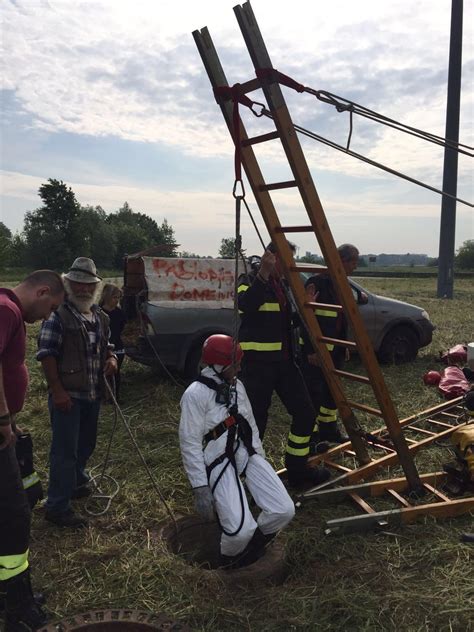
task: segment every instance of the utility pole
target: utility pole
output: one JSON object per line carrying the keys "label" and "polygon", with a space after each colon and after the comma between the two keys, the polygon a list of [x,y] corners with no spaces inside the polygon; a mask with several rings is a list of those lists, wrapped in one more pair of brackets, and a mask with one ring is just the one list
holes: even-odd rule
{"label": "utility pole", "polygon": [[[461,86],[463,0],[452,0],[449,60],[447,102],[445,139],[457,143],[459,139],[460,99]],[[455,231],[456,217],[456,200],[443,194],[441,212],[438,275],[437,297],[453,299],[454,272]],[[456,149],[445,147],[444,159],[443,182],[442,191],[456,197],[457,191],[458,153]]]}

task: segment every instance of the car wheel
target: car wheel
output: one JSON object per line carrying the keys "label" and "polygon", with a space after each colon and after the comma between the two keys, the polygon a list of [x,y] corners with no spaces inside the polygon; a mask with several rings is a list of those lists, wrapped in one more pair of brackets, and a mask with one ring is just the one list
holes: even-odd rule
{"label": "car wheel", "polygon": [[398,325],[388,332],[385,336],[380,347],[379,354],[380,362],[398,364],[414,361],[418,353],[419,347],[419,341],[417,335],[409,326],[403,325]]}

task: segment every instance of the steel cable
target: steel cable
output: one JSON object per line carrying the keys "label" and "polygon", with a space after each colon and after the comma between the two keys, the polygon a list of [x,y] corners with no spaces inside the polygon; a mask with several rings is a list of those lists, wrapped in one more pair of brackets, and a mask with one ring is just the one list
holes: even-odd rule
{"label": "steel cable", "polygon": [[354,102],[324,90],[315,90],[311,88],[305,87],[304,91],[314,96],[320,101],[333,106],[340,113],[347,111],[351,114],[356,114],[373,121],[393,128],[397,130],[414,136],[435,144],[452,149],[473,158],[474,154],[474,147],[445,138],[419,129],[400,122],[363,106]]}
{"label": "steel cable", "polygon": [[[301,126],[294,124],[295,130],[303,135],[344,153],[393,175],[444,196],[448,197],[468,206],[473,208],[474,204],[443,191],[405,174],[389,167],[340,145]],[[274,118],[270,111],[264,108],[260,114],[274,121]]]}

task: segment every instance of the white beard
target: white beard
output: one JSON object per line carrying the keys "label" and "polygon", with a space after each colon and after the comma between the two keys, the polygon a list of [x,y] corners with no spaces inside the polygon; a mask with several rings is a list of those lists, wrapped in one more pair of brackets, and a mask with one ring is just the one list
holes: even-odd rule
{"label": "white beard", "polygon": [[97,284],[96,288],[92,296],[77,296],[72,290],[71,285],[69,279],[63,277],[64,286],[67,294],[67,300],[81,313],[85,314],[90,313],[92,305],[95,303],[99,293],[101,284]]}

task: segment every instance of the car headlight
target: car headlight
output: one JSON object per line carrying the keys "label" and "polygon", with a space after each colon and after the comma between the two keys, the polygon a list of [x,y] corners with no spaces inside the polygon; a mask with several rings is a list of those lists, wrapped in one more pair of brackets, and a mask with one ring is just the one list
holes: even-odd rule
{"label": "car headlight", "polygon": [[430,320],[430,318],[428,312],[425,310],[424,309],[421,313],[421,317],[425,319]]}

